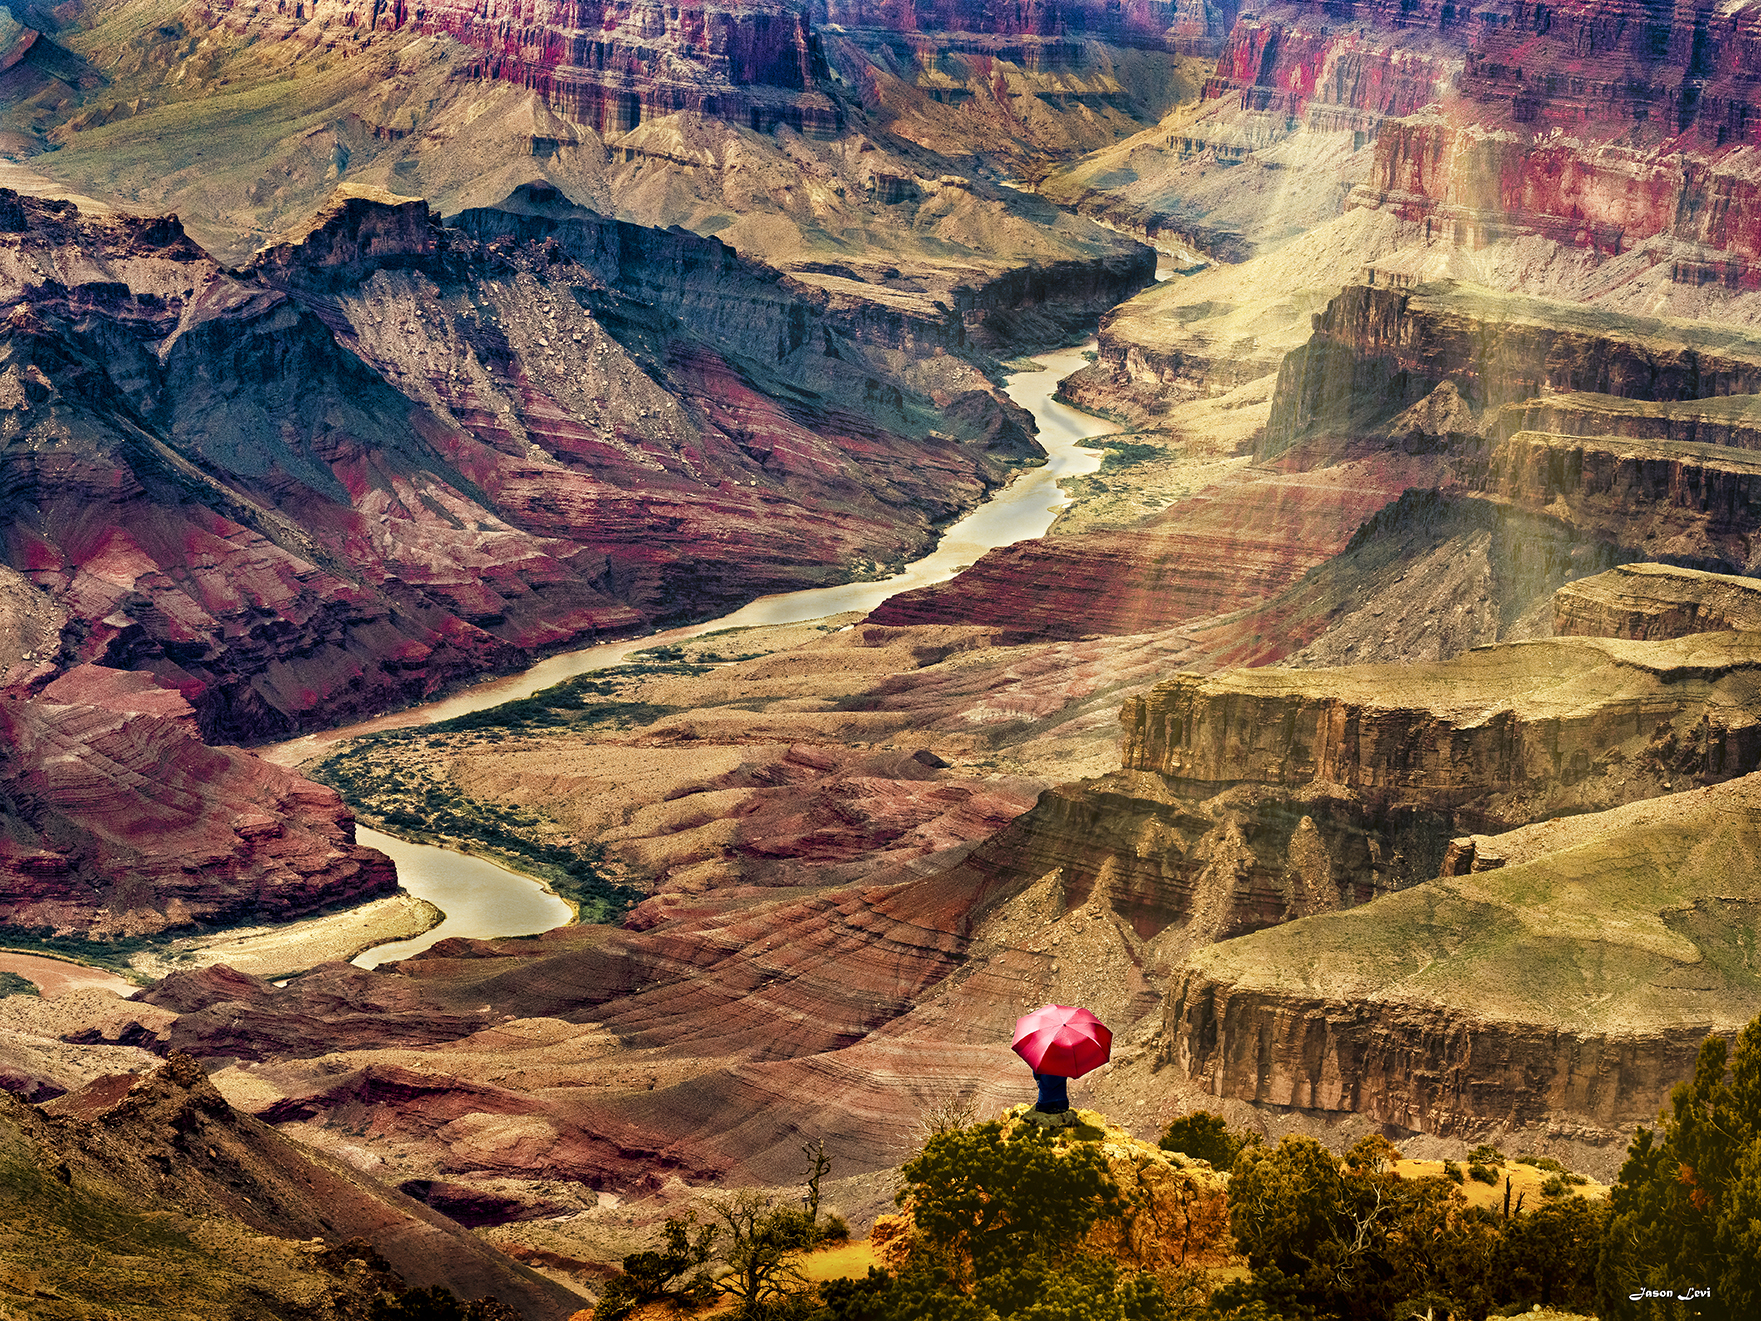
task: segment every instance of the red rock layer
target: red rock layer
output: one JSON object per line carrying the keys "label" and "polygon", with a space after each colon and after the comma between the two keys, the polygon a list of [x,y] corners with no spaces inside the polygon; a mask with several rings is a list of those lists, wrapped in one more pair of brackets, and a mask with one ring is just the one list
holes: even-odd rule
{"label": "red rock layer", "polygon": [[1415,8],[1362,4],[1308,4],[1283,0],[1239,19],[1228,34],[1214,72],[1202,88],[1204,98],[1235,97],[1243,109],[1274,112],[1324,131],[1350,130],[1373,135],[1386,117],[1409,115],[1436,100],[1461,65],[1459,45],[1424,31],[1437,25],[1437,4]]}
{"label": "red rock layer", "polygon": [[829,25],[918,33],[969,33],[1027,40],[1021,48],[1001,47],[997,56],[1038,67],[1046,38],[1055,44],[1089,38],[1124,44],[1191,51],[1212,49],[1235,16],[1233,2],[1135,0],[1122,6],[1095,0],[1047,0],[994,6],[951,0],[932,5],[901,4],[896,0],[731,0],[659,9],[613,0],[516,6],[497,0],[455,0],[421,6],[334,0],[290,4],[285,0],[208,0],[207,20],[243,33],[289,36],[327,45],[367,40],[373,32],[407,30],[446,34],[481,54],[474,74],[533,88],[557,111],[606,135],[621,135],[649,119],[685,111],[728,120],[764,133],[782,124],[801,132],[831,136],[843,130],[845,110],[833,87],[815,26]]}
{"label": "red rock layer", "polygon": [[395,869],[381,852],[355,845],[353,817],[336,793],[235,749],[206,747],[197,738],[193,710],[175,693],[156,688],[147,677],[82,665],[31,699],[0,697],[0,793],[8,805],[0,848],[0,922],[14,927],[141,934],[197,922],[216,925],[282,919],[330,905],[376,897],[396,889]]}
{"label": "red rock layer", "polygon": [[1750,7],[1596,0],[1493,11],[1450,4],[1284,0],[1235,23],[1205,95],[1237,97],[1243,109],[1274,112],[1321,129],[1349,129],[1376,140],[1374,170],[1350,203],[1388,208],[1455,242],[1476,246],[1515,234],[1536,234],[1611,255],[1656,238],[1674,242],[1659,254],[1679,282],[1754,288],[1761,281],[1761,176],[1740,146],[1761,143],[1761,96],[1751,72],[1761,58],[1761,20]]}
{"label": "red rock layer", "polygon": [[972,623],[1008,627],[1021,637],[1068,638],[1096,634],[1145,633],[1260,603],[1342,549],[1357,527],[1409,485],[1425,483],[1426,461],[1399,455],[1375,454],[1304,472],[1302,455],[1217,485],[1158,514],[1140,530],[1050,538],[991,551],[950,583],[895,595],[869,616],[872,622],[889,625]]}
{"label": "red rock layer", "polygon": [[[585,270],[549,246],[508,239],[489,249],[435,225],[423,205],[351,198],[242,274],[222,271],[169,220],[86,221],[65,204],[18,199],[22,226],[0,237],[0,260],[19,269],[0,354],[0,554],[69,614],[62,646],[70,659],[148,671],[194,703],[205,735],[239,741],[280,735],[409,702],[475,671],[512,668],[541,650],[655,621],[723,610],[762,592],[814,585],[926,549],[935,530],[1004,476],[1003,460],[1036,451],[1019,418],[985,395],[926,435],[927,405],[904,395],[825,319],[825,308],[710,240],[621,227],[614,261]],[[743,359],[730,347],[762,317],[777,330],[778,354]],[[656,301],[688,302],[716,309],[697,326],[666,314]],[[639,359],[605,331],[609,323],[631,340]]]}

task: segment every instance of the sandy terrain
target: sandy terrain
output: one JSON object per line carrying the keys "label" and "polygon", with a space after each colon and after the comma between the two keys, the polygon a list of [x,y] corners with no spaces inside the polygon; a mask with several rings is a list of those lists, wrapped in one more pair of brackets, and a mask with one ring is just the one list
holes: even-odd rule
{"label": "sandy terrain", "polygon": [[347,961],[360,952],[386,942],[414,937],[436,926],[444,916],[433,904],[406,894],[397,894],[354,908],[297,923],[238,929],[210,936],[190,937],[173,942],[166,953],[145,953],[131,960],[131,967],[154,980],[172,973],[222,964],[250,974],[274,980],[328,961]]}
{"label": "sandy terrain", "polygon": [[35,984],[44,998],[55,998],[72,991],[94,987],[110,990],[122,996],[130,995],[136,988],[132,983],[115,974],[70,961],[0,950],[0,971],[11,971]]}

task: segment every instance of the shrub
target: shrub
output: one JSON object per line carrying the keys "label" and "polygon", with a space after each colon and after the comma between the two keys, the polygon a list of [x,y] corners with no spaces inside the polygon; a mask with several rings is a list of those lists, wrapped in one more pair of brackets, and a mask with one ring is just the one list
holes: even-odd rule
{"label": "shrub", "polygon": [[1468,1177],[1478,1182],[1494,1186],[1498,1181],[1498,1175],[1494,1170],[1483,1164],[1473,1163],[1468,1166],[1467,1173]]}
{"label": "shrub", "polygon": [[1159,1143],[1161,1149],[1182,1153],[1194,1159],[1205,1160],[1220,1172],[1229,1170],[1242,1149],[1261,1142],[1260,1136],[1251,1130],[1232,1130],[1221,1115],[1206,1111],[1196,1111],[1171,1121],[1162,1134]]}
{"label": "shrub", "polygon": [[1506,1158],[1500,1149],[1489,1144],[1482,1144],[1473,1149],[1468,1156],[1469,1162],[1473,1164],[1494,1165],[1503,1164]]}
{"label": "shrub", "polygon": [[1462,1166],[1454,1162],[1444,1161],[1443,1170],[1446,1177],[1458,1185],[1464,1183],[1465,1176]]}

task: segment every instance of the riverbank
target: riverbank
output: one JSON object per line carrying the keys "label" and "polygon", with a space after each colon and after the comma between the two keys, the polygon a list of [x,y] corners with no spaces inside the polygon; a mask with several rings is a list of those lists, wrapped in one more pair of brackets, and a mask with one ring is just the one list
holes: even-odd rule
{"label": "riverbank", "polygon": [[180,938],[161,949],[139,954],[130,960],[130,968],[155,981],[176,971],[192,971],[221,964],[268,981],[292,976],[325,962],[348,960],[385,943],[417,937],[440,925],[446,914],[433,903],[407,892],[382,898],[362,906],[290,924],[236,929],[210,935]]}

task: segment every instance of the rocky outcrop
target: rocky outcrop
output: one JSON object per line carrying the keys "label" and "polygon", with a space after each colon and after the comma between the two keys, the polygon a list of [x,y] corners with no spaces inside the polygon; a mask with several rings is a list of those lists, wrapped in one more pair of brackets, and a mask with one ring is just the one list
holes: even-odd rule
{"label": "rocky outcrop", "polygon": [[189,704],[144,677],[83,665],[50,685],[36,698],[0,697],[0,782],[7,839],[0,845],[0,921],[13,927],[99,935],[148,934],[193,923],[219,925],[286,918],[394,891],[396,870],[384,854],[355,844],[353,815],[333,791],[231,748],[203,746]]}
{"label": "rocky outcrop", "polygon": [[1264,669],[1210,676],[1178,675],[1123,706],[1125,769],[1158,773],[1191,794],[1248,784],[1281,790],[1328,784],[1366,801],[1476,811],[1512,827],[1531,817],[1545,798],[1587,805],[1642,796],[1626,781],[1650,773],[1712,784],[1756,769],[1761,752],[1761,727],[1750,714],[1757,640],[1752,634],[1722,633],[1654,643],[1574,638],[1483,647],[1443,664],[1301,672]]}
{"label": "rocky outcrop", "polygon": [[[349,1276],[333,1252],[350,1247],[396,1272],[375,1282],[379,1289],[441,1285],[468,1299],[492,1295],[535,1321],[561,1321],[584,1299],[506,1258],[458,1225],[347,1165],[288,1139],[231,1107],[189,1055],[176,1054],[154,1074],[111,1075],[52,1102],[49,1114],[0,1095],[0,1125],[8,1135],[6,1184],[10,1196],[18,1198],[33,1186],[60,1184],[95,1209],[114,1199],[130,1212],[102,1222],[108,1225],[101,1237],[87,1227],[48,1235],[50,1242],[87,1237],[92,1262],[117,1251],[113,1234],[128,1234],[137,1217],[154,1213],[202,1218],[212,1229],[174,1245],[151,1235],[158,1252],[183,1250],[171,1260],[196,1271],[213,1270],[210,1294],[186,1298],[173,1291],[158,1301],[181,1316],[349,1314],[326,1295]],[[79,1270],[64,1256],[56,1294],[113,1300],[114,1292],[84,1293],[98,1283],[82,1251]],[[138,1301],[154,1303],[154,1290],[170,1287],[162,1276],[141,1278],[131,1287]],[[47,1258],[31,1261],[30,1252],[9,1249],[9,1268],[53,1267]],[[26,1215],[49,1210],[57,1198],[40,1193]],[[24,1208],[8,1205],[10,1225]],[[318,1287],[301,1273],[320,1272]]]}
{"label": "rocky outcrop", "polygon": [[1551,394],[1502,406],[1483,421],[1486,434],[1496,444],[1523,430],[1559,435],[1616,437],[1625,439],[1726,446],[1750,450],[1761,449],[1761,395],[1737,394],[1661,402],[1591,393]]}
{"label": "rocky outcrop", "polygon": [[865,346],[898,350],[915,356],[1002,345],[1014,339],[1011,318],[1030,313],[1074,325],[1090,320],[1154,280],[1155,252],[1139,244],[1095,259],[1031,263],[954,286],[947,302],[920,309],[849,294],[833,295],[738,255],[720,240],[630,224],[575,206],[546,184],[524,185],[495,208],[470,208],[450,222],[475,239],[551,243],[611,289],[661,306],[731,354],[751,354],[755,345],[776,346],[775,359],[784,362],[807,344],[823,347],[825,359],[861,361]]}
{"label": "rocky outcrop", "polygon": [[1533,508],[1564,507],[1574,525],[1593,530],[1612,542],[1642,549],[1651,557],[1715,571],[1751,573],[1761,565],[1750,543],[1761,518],[1761,464],[1750,452],[1698,444],[1555,436],[1520,431],[1491,453],[1486,484],[1490,492]]}
{"label": "rocky outcrop", "polygon": [[1313,918],[1198,952],[1169,994],[1164,1025],[1167,1057],[1214,1095],[1311,1110],[1351,1111],[1410,1131],[1467,1136],[1503,1127],[1610,1142],[1656,1114],[1708,1031],[1733,1033],[1761,1007],[1761,987],[1745,960],[1729,958],[1761,899],[1753,890],[1753,861],[1761,845],[1754,778],[1494,837],[1492,868],[1440,879],[1352,912]]}
{"label": "rocky outcrop", "polygon": [[1721,630],[1761,631],[1761,579],[1707,573],[1666,564],[1631,564],[1571,583],[1558,590],[1553,597],[1553,628],[1556,636],[1592,636],[1658,640]]}
{"label": "rocky outcrop", "polygon": [[1444,381],[1450,381],[1474,411],[1530,400],[1544,393],[1591,393],[1664,403],[1753,394],[1761,387],[1761,337],[1740,329],[1607,313],[1578,305],[1494,292],[1446,281],[1421,284],[1377,278],[1373,270],[1368,281],[1346,287],[1318,317],[1309,343],[1286,358],[1280,369],[1265,445],[1273,452],[1311,429],[1363,429],[1417,403]]}

